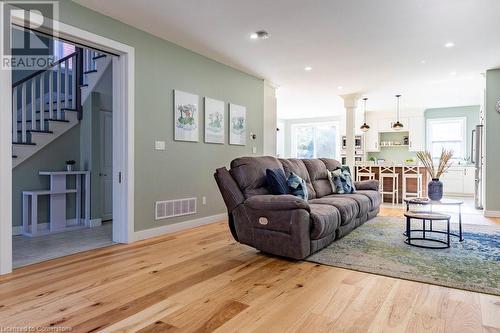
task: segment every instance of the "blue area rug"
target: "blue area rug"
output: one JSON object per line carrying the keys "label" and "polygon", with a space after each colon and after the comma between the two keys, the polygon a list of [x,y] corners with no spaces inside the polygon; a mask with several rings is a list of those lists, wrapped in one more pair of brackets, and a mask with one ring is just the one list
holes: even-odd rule
{"label": "blue area rug", "polygon": [[[410,246],[404,243],[405,238],[402,234],[405,228],[403,218],[391,217],[376,217],[358,228],[343,238],[334,242],[326,248],[310,256],[305,260],[317,263],[383,275],[439,285],[473,291],[500,295],[500,228],[492,226],[481,226],[464,224],[463,233],[465,240],[460,243],[457,237],[451,237],[451,247],[447,249],[426,249]],[[458,225],[452,223],[452,229],[457,230]]]}

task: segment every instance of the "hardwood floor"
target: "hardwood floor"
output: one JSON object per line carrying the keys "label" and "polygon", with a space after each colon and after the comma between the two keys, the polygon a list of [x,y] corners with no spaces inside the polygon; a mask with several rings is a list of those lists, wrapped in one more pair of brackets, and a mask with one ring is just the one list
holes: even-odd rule
{"label": "hardwood floor", "polygon": [[[309,263],[290,261],[262,254],[233,240],[225,223],[221,222],[129,245],[119,245],[66,257],[22,268],[7,276],[0,277],[0,331],[7,332],[6,327],[46,327],[60,331],[83,332],[95,331],[112,332],[211,332],[325,332],[329,331],[366,332],[500,332],[500,297],[458,290]],[[402,209],[383,208],[381,215],[401,216]]]}

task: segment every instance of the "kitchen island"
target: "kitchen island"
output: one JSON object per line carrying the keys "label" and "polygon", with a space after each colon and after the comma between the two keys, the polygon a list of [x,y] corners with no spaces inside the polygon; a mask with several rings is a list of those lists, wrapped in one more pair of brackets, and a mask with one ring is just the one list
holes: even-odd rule
{"label": "kitchen island", "polygon": [[[386,163],[381,165],[375,164],[366,163],[362,163],[355,166],[355,177],[357,177],[358,170],[363,170],[360,172],[368,172],[373,173],[376,180],[380,180],[380,172],[383,167],[395,166],[395,171],[398,176],[398,188],[399,194],[398,199],[398,203],[403,203],[403,171],[405,166],[416,166],[409,164],[407,165],[402,163],[398,164],[393,164],[391,165]],[[422,176],[422,196],[425,197],[427,196],[427,184],[429,180],[428,173],[424,167],[420,166],[419,168],[419,172]],[[417,192],[417,179],[413,178],[406,180],[407,184],[406,183],[407,192]],[[385,177],[384,180],[384,191],[387,192],[392,188],[392,179]],[[392,198],[391,195],[385,194],[382,202],[392,202]],[[363,180],[369,179],[365,177],[361,179]]]}

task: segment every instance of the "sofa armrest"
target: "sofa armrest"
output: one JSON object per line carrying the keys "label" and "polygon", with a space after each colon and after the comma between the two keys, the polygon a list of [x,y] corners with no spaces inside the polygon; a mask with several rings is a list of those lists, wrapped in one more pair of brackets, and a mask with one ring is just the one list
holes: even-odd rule
{"label": "sofa armrest", "polygon": [[309,204],[304,200],[292,195],[257,195],[249,198],[245,201],[245,206],[246,206],[252,209],[261,210],[283,210],[304,209],[309,212],[310,210]]}
{"label": "sofa armrest", "polygon": [[356,190],[371,190],[378,191],[379,189],[379,181],[377,180],[366,180],[364,181],[355,181],[354,184]]}

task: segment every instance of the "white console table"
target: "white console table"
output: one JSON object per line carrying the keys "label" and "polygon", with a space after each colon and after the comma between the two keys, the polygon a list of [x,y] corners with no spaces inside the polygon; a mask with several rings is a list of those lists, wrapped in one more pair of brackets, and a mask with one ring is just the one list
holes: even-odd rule
{"label": "white console table", "polygon": [[[38,175],[50,177],[50,190],[23,191],[23,234],[29,236],[34,236],[82,228],[88,225],[90,220],[90,171],[41,171]],[[38,196],[49,195],[50,205],[50,218],[49,227],[44,229],[39,228],[38,223]],[[75,220],[67,220],[66,215],[66,208],[67,194],[76,194],[76,205]],[[75,176],[75,189],[67,189],[67,176]],[[31,210],[31,225],[29,222],[29,210]],[[82,216],[82,204],[84,204],[84,216]],[[31,196],[31,208],[28,202]]]}

